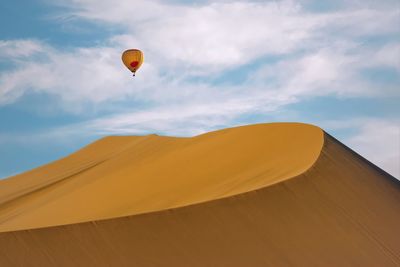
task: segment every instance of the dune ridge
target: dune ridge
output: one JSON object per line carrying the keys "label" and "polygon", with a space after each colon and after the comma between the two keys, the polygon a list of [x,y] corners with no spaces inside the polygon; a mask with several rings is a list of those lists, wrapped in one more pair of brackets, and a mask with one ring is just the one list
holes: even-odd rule
{"label": "dune ridge", "polygon": [[107,137],[93,143],[68,157],[15,177],[0,182],[0,231],[7,231],[67,224],[139,214],[204,202],[253,190],[290,178],[307,170],[317,159],[323,144],[323,132],[318,127],[295,123],[275,123],[240,127],[216,131],[190,138],[181,138],[152,135],[142,136]]}
{"label": "dune ridge", "polygon": [[400,182],[343,145],[327,134],[323,134],[323,146],[315,162],[305,171],[295,176],[264,187],[222,198],[176,208],[135,215],[60,226],[0,233],[0,257],[5,266],[222,266],[400,266],[400,242],[399,238],[400,206]]}

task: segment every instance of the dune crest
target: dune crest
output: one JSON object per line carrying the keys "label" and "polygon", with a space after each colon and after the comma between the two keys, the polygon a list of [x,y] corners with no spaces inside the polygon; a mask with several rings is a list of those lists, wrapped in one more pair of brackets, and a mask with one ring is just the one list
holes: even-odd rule
{"label": "dune crest", "polygon": [[272,123],[238,127],[208,133],[190,138],[167,137],[154,135],[142,136],[121,136],[107,137],[95,142],[65,158],[14,177],[0,181],[0,232],[44,227],[84,222],[152,212],[204,202],[235,195],[265,187],[299,175],[311,167],[317,159],[323,146],[323,131],[318,127],[296,123]]}

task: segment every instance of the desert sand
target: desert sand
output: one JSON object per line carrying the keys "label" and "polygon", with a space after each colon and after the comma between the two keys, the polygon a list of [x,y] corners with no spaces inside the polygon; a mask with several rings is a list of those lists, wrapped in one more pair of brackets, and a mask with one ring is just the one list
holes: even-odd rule
{"label": "desert sand", "polygon": [[400,266],[400,182],[355,153],[317,127],[298,123],[272,123],[226,129],[189,138],[181,138],[152,135],[103,138],[67,157],[25,173],[0,181],[0,258],[5,266]]}

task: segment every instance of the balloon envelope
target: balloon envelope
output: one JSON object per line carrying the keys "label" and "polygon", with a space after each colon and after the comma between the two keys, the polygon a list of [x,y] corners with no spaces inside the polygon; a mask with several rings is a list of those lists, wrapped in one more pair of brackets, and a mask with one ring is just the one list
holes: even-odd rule
{"label": "balloon envelope", "polygon": [[137,49],[131,49],[124,51],[122,55],[122,60],[124,64],[130,71],[134,73],[139,69],[143,62],[143,58],[144,59],[142,51],[141,51]]}

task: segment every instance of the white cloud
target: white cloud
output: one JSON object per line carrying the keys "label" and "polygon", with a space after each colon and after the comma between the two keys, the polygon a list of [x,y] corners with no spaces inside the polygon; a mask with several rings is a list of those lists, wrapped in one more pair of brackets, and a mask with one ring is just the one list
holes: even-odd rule
{"label": "white cloud", "polygon": [[288,95],[300,97],[310,97],[331,95],[335,95],[341,97],[385,97],[389,96],[396,97],[400,97],[399,85],[394,81],[388,81],[379,85],[379,81],[371,81],[369,76],[364,72],[371,69],[376,70],[389,68],[399,71],[398,64],[398,56],[399,43],[389,43],[377,50],[373,47],[361,47],[356,43],[332,42],[330,45],[301,55],[289,56],[277,62],[266,65],[255,72],[250,78],[254,81],[264,83],[266,86],[278,88],[280,93],[284,92]]}
{"label": "white cloud", "polygon": [[333,136],[366,159],[397,178],[400,179],[400,119],[396,118],[392,119],[388,118],[368,117],[354,117],[346,119],[317,121],[313,122],[324,129],[330,134],[337,133]]}
{"label": "white cloud", "polygon": [[373,64],[376,66],[381,66],[393,68],[400,72],[400,43],[388,43],[382,47],[372,55],[372,60],[368,60],[369,64]]}
{"label": "white cloud", "polygon": [[[21,58],[20,54],[10,56],[10,61],[15,62],[17,66],[13,69],[0,73],[0,105],[14,102],[27,91],[38,92],[58,96],[65,102],[65,108],[69,111],[73,111],[76,107],[83,103],[88,102],[101,103],[105,101],[112,101],[127,97],[132,94],[140,94],[141,90],[146,87],[142,77],[138,77],[133,84],[129,72],[124,69],[120,61],[120,57],[121,49],[114,47],[106,47],[78,48],[69,52],[65,52],[36,43],[37,50],[42,52],[39,54],[32,52],[31,57]],[[151,65],[147,65],[142,71],[142,75],[152,76],[152,69]],[[31,41],[24,41],[16,40],[17,45],[22,42],[34,43]],[[73,108],[68,106],[73,104]]]}
{"label": "white cloud", "polygon": [[[397,66],[391,54],[399,45],[383,45],[375,56],[371,56],[376,47],[366,49],[357,39],[359,35],[378,35],[393,32],[397,11],[386,8],[373,10],[367,8],[349,9],[323,13],[310,13],[302,7],[301,2],[289,1],[235,1],[204,2],[190,5],[177,2],[173,4],[159,1],[64,0],[58,2],[71,9],[65,16],[99,23],[120,25],[125,34],[113,36],[101,45],[87,48],[77,48],[67,51],[60,50],[38,41],[26,40],[1,41],[2,57],[16,63],[15,69],[3,71],[0,75],[0,104],[12,103],[28,91],[40,92],[58,96],[66,103],[63,107],[70,111],[84,111],[82,103],[91,102],[100,105],[105,102],[129,98],[156,103],[187,101],[187,95],[194,95],[206,102],[220,94],[222,89],[229,99],[229,92],[238,92],[229,88],[215,87],[204,79],[202,84],[191,81],[192,77],[216,77],[227,70],[239,68],[267,56],[279,57],[278,64],[264,61],[266,75],[259,74],[257,81],[248,80],[246,90],[251,95],[259,97],[254,91],[281,91],[289,97],[303,95],[307,96],[329,94],[356,95],[369,96],[382,91],[373,91],[370,84],[365,83],[358,73],[364,66],[359,63],[367,58],[378,66]],[[143,47],[146,63],[133,81],[120,62],[120,54],[126,47]],[[219,91],[202,90],[203,87]],[[270,83],[270,76],[277,82]]]}
{"label": "white cloud", "polygon": [[353,9],[333,12],[327,19],[327,26],[333,30],[336,36],[348,36],[353,38],[360,36],[383,36],[387,34],[397,34],[398,30],[397,26],[399,21],[400,10],[392,7],[387,6],[383,8],[370,9],[367,4],[362,7],[358,7],[357,9]]}
{"label": "white cloud", "polygon": [[120,39],[125,45],[130,44],[141,47],[163,67],[170,66],[182,66],[187,69],[194,66],[198,69],[211,73],[222,69],[243,65],[261,56],[286,54],[317,46],[328,44],[338,38],[353,38],[364,35],[379,35],[398,32],[394,26],[397,21],[400,12],[395,9],[370,9],[366,7],[360,7],[356,9],[343,10],[320,14],[311,13],[303,9],[301,3],[294,1],[231,1],[209,2],[192,5],[188,4],[169,4],[165,1],[131,1],[125,0],[116,2],[111,0],[90,1],[84,0],[61,1],[72,9],[71,14],[76,17],[87,20],[120,25],[126,30],[127,35]]}
{"label": "white cloud", "polygon": [[400,179],[400,121],[381,120],[376,119],[372,120],[366,120],[360,125],[359,132],[345,142],[356,151],[375,164],[399,179]]}
{"label": "white cloud", "polygon": [[206,103],[193,101],[182,105],[176,104],[172,106],[166,105],[142,111],[124,113],[87,122],[82,125],[90,132],[95,132],[101,134],[137,134],[149,132],[157,132],[165,134],[190,136],[212,130],[223,126],[235,124],[234,120],[240,115],[256,111],[269,112],[275,111],[278,107],[292,101],[289,99],[280,99],[276,96],[266,95],[256,100],[252,97],[239,96],[234,98],[226,99],[215,99]]}
{"label": "white cloud", "polygon": [[43,53],[48,47],[44,43],[37,40],[0,40],[0,60],[8,59],[13,58],[11,59],[17,60],[18,58],[31,56],[34,54]]}

